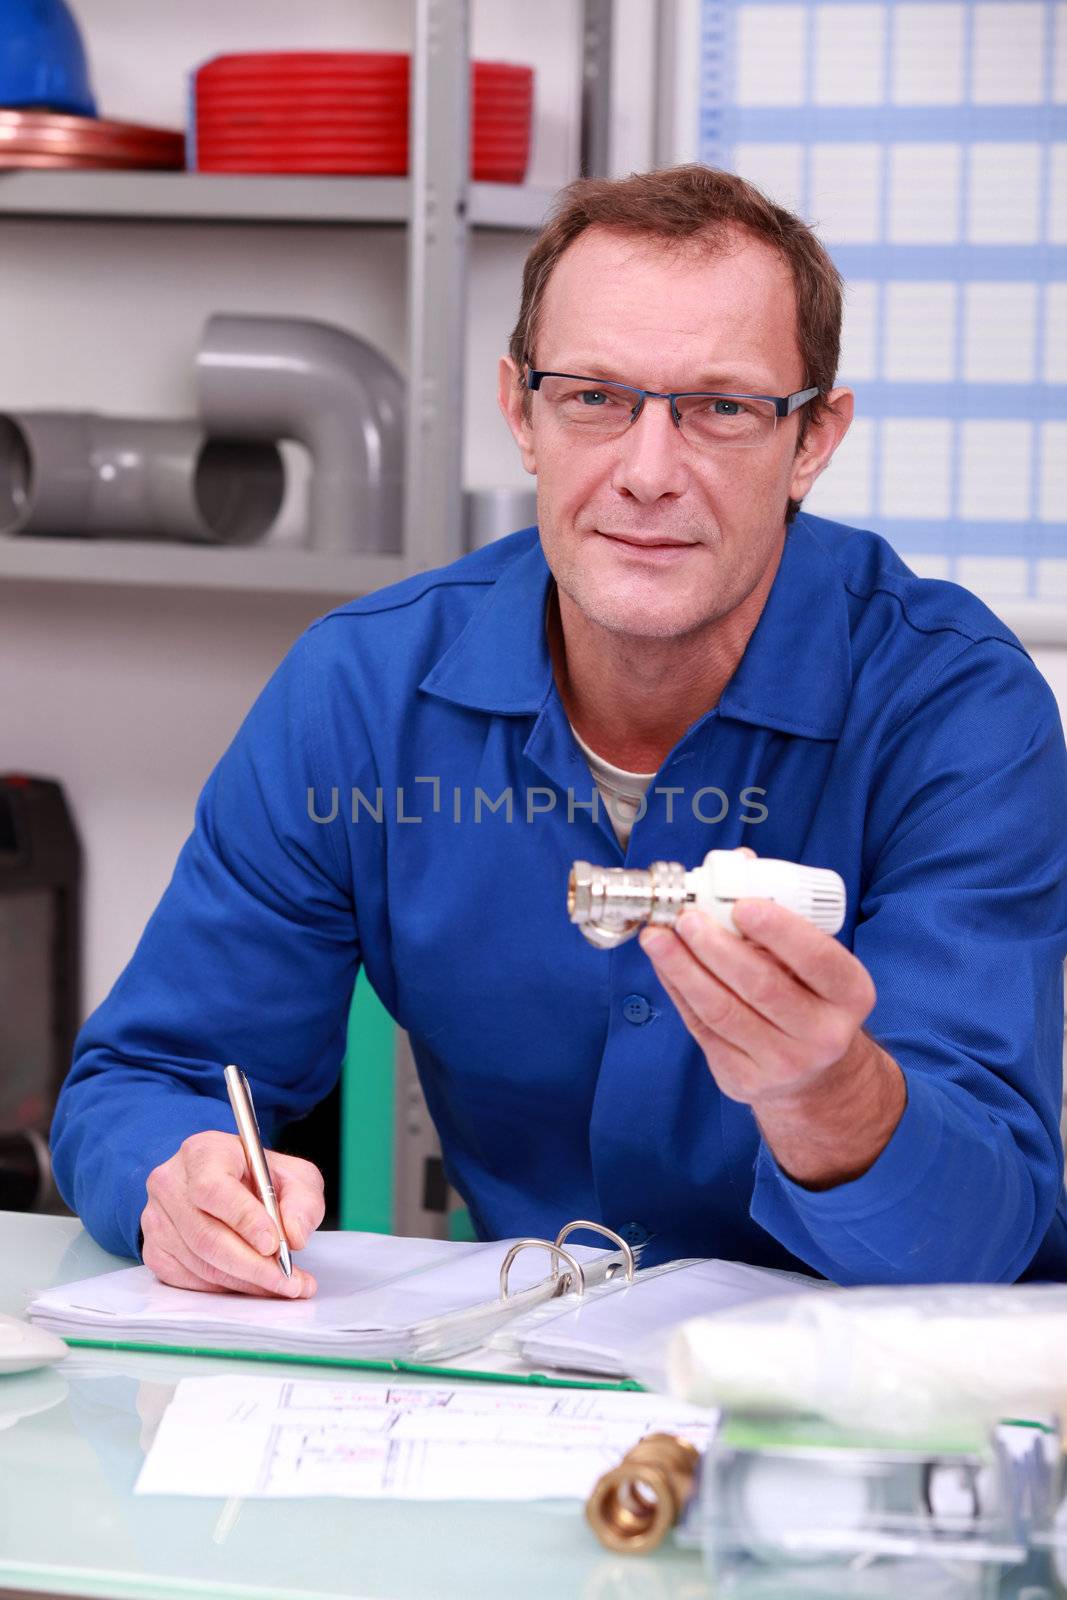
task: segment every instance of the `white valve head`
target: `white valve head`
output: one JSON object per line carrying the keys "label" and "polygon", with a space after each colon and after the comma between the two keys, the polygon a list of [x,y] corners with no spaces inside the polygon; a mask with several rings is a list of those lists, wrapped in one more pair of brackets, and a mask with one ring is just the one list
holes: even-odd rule
{"label": "white valve head", "polygon": [[687,885],[698,907],[712,915],[730,932],[739,932],[733,923],[732,910],[735,901],[746,898],[770,899],[803,916],[827,933],[836,934],[844,924],[846,908],[846,890],[842,878],[834,870],[804,866],[782,860],[747,857],[739,851],[711,850],[701,865],[686,874]]}

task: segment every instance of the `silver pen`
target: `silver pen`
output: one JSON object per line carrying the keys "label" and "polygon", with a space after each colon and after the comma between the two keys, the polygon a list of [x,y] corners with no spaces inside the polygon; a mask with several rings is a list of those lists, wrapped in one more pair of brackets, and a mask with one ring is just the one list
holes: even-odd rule
{"label": "silver pen", "polygon": [[247,1078],[237,1065],[229,1064],[224,1069],[225,1083],[250,1174],[260,1198],[277,1231],[279,1240],[278,1263],[283,1274],[288,1280],[293,1275],[290,1251],[263,1147]]}

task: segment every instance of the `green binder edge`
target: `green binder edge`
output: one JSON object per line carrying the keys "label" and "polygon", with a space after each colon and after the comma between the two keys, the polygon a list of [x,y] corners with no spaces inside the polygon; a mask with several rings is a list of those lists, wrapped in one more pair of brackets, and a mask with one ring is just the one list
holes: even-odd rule
{"label": "green binder edge", "polygon": [[227,1349],[77,1338],[65,1338],[64,1342],[71,1347],[222,1358],[345,1368],[401,1374],[571,1389],[614,1390],[644,1392],[643,1386],[633,1379],[611,1380],[590,1380],[558,1378],[539,1373],[521,1374],[490,1372],[420,1363],[399,1359],[383,1360]]}

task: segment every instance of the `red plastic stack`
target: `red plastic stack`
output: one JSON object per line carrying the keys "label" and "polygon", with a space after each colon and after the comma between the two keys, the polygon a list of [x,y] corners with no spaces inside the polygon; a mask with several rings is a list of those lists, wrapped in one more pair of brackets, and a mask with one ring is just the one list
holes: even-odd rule
{"label": "red plastic stack", "polygon": [[[409,55],[348,52],[273,52],[217,56],[198,69],[192,80],[190,151],[197,169],[205,172],[339,174],[402,176],[408,173]],[[525,178],[529,155],[534,73],[531,67],[495,62],[472,63],[471,177],[477,181],[521,183]]]}

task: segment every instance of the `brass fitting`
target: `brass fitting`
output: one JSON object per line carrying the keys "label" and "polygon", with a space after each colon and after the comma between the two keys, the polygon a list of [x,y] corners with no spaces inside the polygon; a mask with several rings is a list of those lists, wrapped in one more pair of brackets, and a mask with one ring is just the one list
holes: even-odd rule
{"label": "brass fitting", "polygon": [[603,1546],[617,1552],[639,1554],[658,1548],[671,1528],[677,1523],[694,1493],[701,1453],[687,1440],[671,1434],[655,1433],[642,1438],[624,1457],[620,1464],[599,1479],[586,1504],[586,1519]]}

